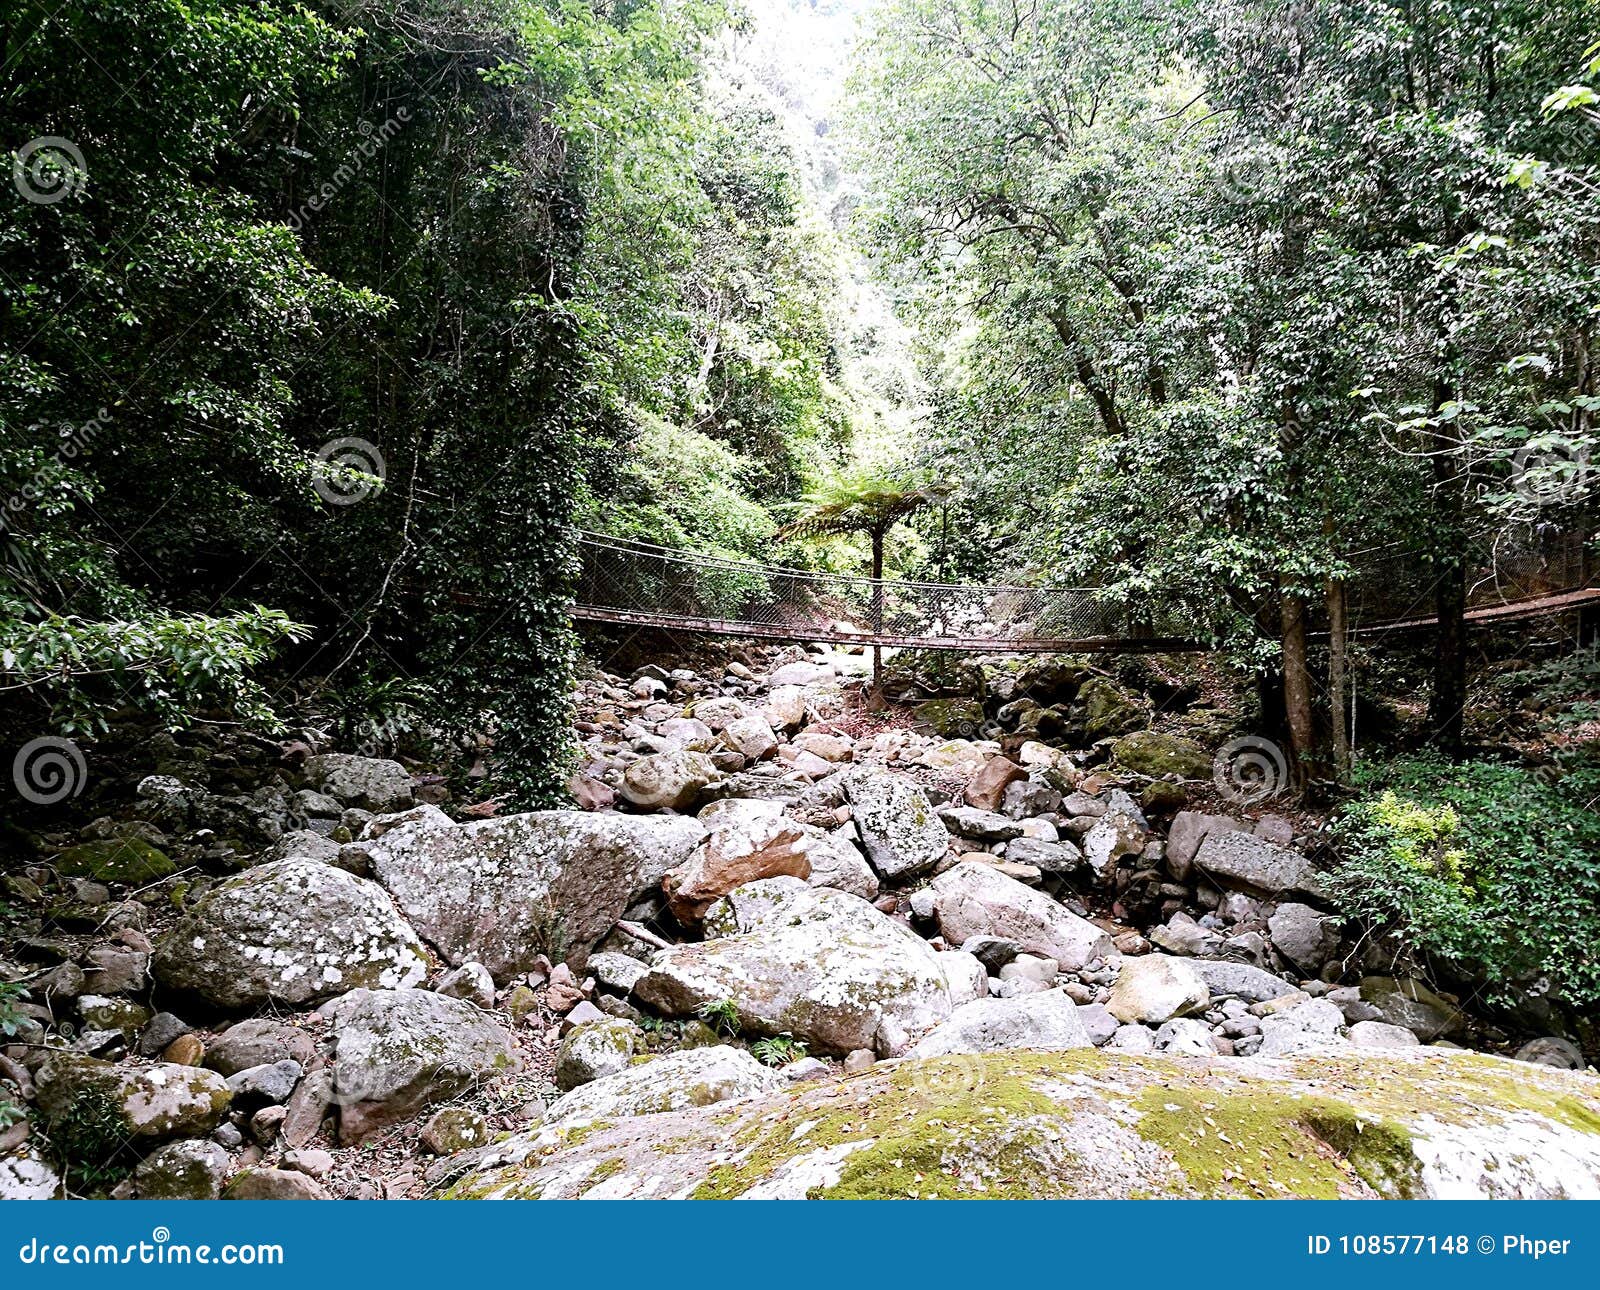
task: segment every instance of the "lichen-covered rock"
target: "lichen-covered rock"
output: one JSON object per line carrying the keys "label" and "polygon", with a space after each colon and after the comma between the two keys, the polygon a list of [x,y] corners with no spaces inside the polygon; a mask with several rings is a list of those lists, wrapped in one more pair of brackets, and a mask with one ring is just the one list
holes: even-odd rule
{"label": "lichen-covered rock", "polygon": [[982,999],[956,1008],[949,1020],[921,1040],[909,1055],[915,1059],[1007,1049],[1019,1049],[1055,1051],[1093,1046],[1075,1003],[1058,989],[1000,999]]}
{"label": "lichen-covered rock", "polygon": [[808,827],[801,844],[811,864],[810,885],[833,888],[869,900],[879,895],[880,886],[877,876],[853,842],[838,834],[826,834],[819,830]]}
{"label": "lichen-covered rock", "polygon": [[1113,760],[1119,766],[1137,773],[1159,778],[1170,774],[1182,779],[1206,779],[1212,776],[1213,753],[1191,739],[1146,730],[1129,734],[1117,740],[1112,749]]}
{"label": "lichen-covered rock", "polygon": [[630,764],[624,772],[620,791],[627,801],[645,810],[665,809],[679,811],[687,809],[702,792],[721,777],[717,767],[707,754],[686,750],[648,755]]}
{"label": "lichen-covered rock", "polygon": [[54,1169],[31,1144],[25,1144],[0,1157],[0,1201],[45,1200],[54,1199],[61,1188],[61,1179]]}
{"label": "lichen-covered rock", "polygon": [[270,1168],[252,1168],[244,1171],[230,1184],[223,1198],[227,1200],[326,1200],[333,1198],[323,1185],[308,1175],[295,1171]]}
{"label": "lichen-covered rock", "polygon": [[1297,851],[1245,832],[1236,830],[1218,831],[1206,833],[1194,857],[1194,866],[1221,886],[1241,889],[1263,896],[1304,894],[1316,897],[1321,895],[1321,887],[1311,862]]}
{"label": "lichen-covered rock", "polygon": [[632,902],[656,889],[667,872],[684,864],[707,832],[696,820],[680,817],[642,817],[578,811],[544,811],[490,819],[442,828],[427,820],[402,823],[366,844],[375,874],[419,932],[451,963],[481,962],[499,983],[532,967],[540,954],[580,962]]}
{"label": "lichen-covered rock", "polygon": [[397,762],[348,754],[325,754],[306,759],[305,770],[310,782],[324,793],[347,805],[381,814],[402,810],[412,805],[414,798],[414,787],[411,775]]}
{"label": "lichen-covered rock", "polygon": [[1272,1013],[1262,1019],[1260,1056],[1269,1057],[1319,1049],[1342,1043],[1346,1021],[1340,1009],[1326,999],[1308,999]]}
{"label": "lichen-covered rock", "polygon": [[76,1147],[91,1156],[106,1145],[100,1138],[109,1137],[117,1148],[131,1138],[146,1143],[207,1136],[221,1121],[232,1101],[227,1083],[214,1072],[169,1063],[120,1065],[80,1055],[61,1053],[49,1057],[36,1076],[38,1109],[60,1145],[70,1150]]}
{"label": "lichen-covered rock", "polygon": [[1204,1009],[1211,998],[1206,983],[1186,960],[1158,954],[1126,959],[1105,1006],[1112,1015],[1122,1022],[1155,1025]]}
{"label": "lichen-covered rock", "polygon": [[744,1032],[773,1036],[788,1033],[816,1051],[842,1055],[863,1047],[893,1054],[949,1016],[953,1004],[937,953],[916,935],[863,900],[840,891],[810,887],[796,878],[774,878],[742,886],[713,908],[706,917],[707,941],[662,949],[652,958],[650,970],[634,984],[634,997],[670,1016],[692,1016],[703,1005],[732,1001]]}
{"label": "lichen-covered rock", "polygon": [[639,1029],[631,1022],[619,1019],[606,1019],[577,1026],[563,1039],[556,1058],[555,1081],[558,1088],[569,1091],[595,1079],[617,1073],[629,1065],[641,1036]]}
{"label": "lichen-covered rock", "polygon": [[520,1069],[510,1033],[490,1016],[465,1001],[419,989],[381,990],[358,989],[323,1007],[336,1036],[333,1070],[333,1095],[340,1108],[340,1137],[343,1142],[358,1142],[375,1130],[409,1117],[427,1103],[451,1099],[468,1087]]}
{"label": "lichen-covered rock", "polygon": [[1014,943],[1022,950],[1055,959],[1062,969],[1075,972],[1105,958],[1113,949],[1110,937],[1097,926],[1075,915],[1054,900],[987,865],[964,861],[943,873],[931,883],[935,916],[946,941],[959,946],[974,936],[994,936]]}
{"label": "lichen-covered rock", "polygon": [[984,728],[986,719],[982,704],[971,698],[932,699],[917,705],[912,712],[914,718],[932,728],[937,735],[947,739],[965,736],[971,738]]}
{"label": "lichen-covered rock", "polygon": [[426,974],[426,958],[416,934],[400,916],[389,896],[375,884],[315,860],[292,858],[256,867],[218,885],[158,943],[151,964],[157,980],[169,989],[192,993],[221,1008],[239,1009],[269,1002],[302,1004],[359,987],[392,988],[414,984]]}
{"label": "lichen-covered rock", "polygon": [[921,788],[912,781],[859,767],[842,773],[839,781],[850,807],[870,863],[882,877],[908,877],[927,870],[943,859],[950,846],[949,832],[936,815]]}
{"label": "lichen-covered rock", "polygon": [[613,1197],[1065,1198],[1186,1197],[1600,1198],[1600,1080],[1477,1054],[1426,1049],[1345,1050],[1277,1059],[1198,1057],[1176,1060],[1089,1049],[1046,1053],[1013,1051],[881,1063],[851,1078],[790,1085],[747,1101],[672,1112],[660,1097],[647,1118],[617,1120],[615,1104],[593,1113],[594,1126],[580,1135],[546,1127],[492,1146],[447,1194],[460,1197],[533,1198]]}
{"label": "lichen-covered rock", "polygon": [[231,1164],[230,1156],[219,1144],[208,1140],[191,1139],[167,1144],[139,1163],[135,1173],[135,1187],[138,1198],[146,1200],[166,1200],[187,1199],[214,1200],[219,1198]]}
{"label": "lichen-covered rock", "polygon": [[770,1091],[783,1085],[783,1078],[741,1049],[720,1045],[681,1050],[638,1064],[586,1084],[556,1100],[545,1113],[544,1125],[570,1124],[576,1121],[606,1121],[706,1106]]}
{"label": "lichen-covered rock", "polygon": [[448,1155],[481,1147],[489,1141],[490,1132],[487,1122],[481,1114],[467,1107],[447,1107],[435,1112],[423,1127],[419,1135],[419,1140],[424,1149],[436,1155]]}

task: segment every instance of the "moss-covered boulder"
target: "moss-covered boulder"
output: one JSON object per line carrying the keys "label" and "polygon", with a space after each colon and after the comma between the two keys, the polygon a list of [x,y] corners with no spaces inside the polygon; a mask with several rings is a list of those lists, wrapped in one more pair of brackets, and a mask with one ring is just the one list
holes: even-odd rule
{"label": "moss-covered boulder", "polygon": [[982,703],[970,698],[949,698],[928,701],[917,705],[912,712],[916,720],[927,725],[942,738],[982,738],[986,720]]}
{"label": "moss-covered boulder", "polygon": [[232,1095],[225,1080],[214,1072],[168,1063],[121,1065],[75,1054],[61,1053],[48,1058],[37,1075],[37,1105],[53,1139],[72,1158],[98,1164],[118,1154],[131,1140],[151,1144],[175,1138],[200,1138],[215,1130],[230,1106]]}
{"label": "moss-covered boulder", "polygon": [[955,1198],[1600,1197],[1600,1079],[1464,1052],[1420,1048],[1256,1059],[1168,1059],[1086,1049],[1052,1053],[1002,1052],[882,1063],[850,1079],[786,1087],[743,1101],[588,1125],[581,1134],[552,1125],[487,1148],[447,1194],[460,1197]]}
{"label": "moss-covered boulder", "polygon": [[557,1088],[568,1091],[588,1082],[626,1069],[643,1037],[639,1028],[626,1019],[607,1019],[577,1026],[565,1036],[558,1051],[555,1070]]}
{"label": "moss-covered boulder", "polygon": [[1084,731],[1090,741],[1126,734],[1145,725],[1147,720],[1146,710],[1137,699],[1108,678],[1096,676],[1089,679],[1081,688],[1079,696],[1084,705]]}
{"label": "moss-covered boulder", "polygon": [[1174,774],[1181,779],[1206,779],[1212,776],[1213,756],[1211,752],[1193,740],[1146,730],[1133,733],[1118,739],[1113,747],[1113,760],[1119,767],[1157,779]]}
{"label": "moss-covered boulder", "polygon": [[78,844],[59,854],[54,861],[57,871],[65,876],[83,877],[106,883],[140,885],[156,881],[175,873],[178,866],[163,852],[140,837],[102,839]]}

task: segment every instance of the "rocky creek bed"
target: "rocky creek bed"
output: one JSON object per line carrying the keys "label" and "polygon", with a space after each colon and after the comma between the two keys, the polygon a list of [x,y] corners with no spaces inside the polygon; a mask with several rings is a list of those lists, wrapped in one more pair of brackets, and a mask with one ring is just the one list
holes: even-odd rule
{"label": "rocky creek bed", "polygon": [[3,880],[12,916],[0,954],[8,1030],[0,1071],[0,1197],[801,1196],[1600,1196],[1600,1086],[1571,1039],[1486,1017],[1424,979],[1400,947],[1352,939],[1325,899],[1313,821],[1217,798],[1212,712],[1182,730],[1149,729],[1151,698],[1077,662],[993,666],[973,697],[867,714],[854,683],[861,659],[790,649],[705,668],[593,675],[577,695],[584,760],[571,785],[579,809],[499,816],[489,803],[454,809],[440,777],[398,762],[331,751],[313,734],[286,743],[157,741],[153,771],[107,789],[82,827],[43,833]]}

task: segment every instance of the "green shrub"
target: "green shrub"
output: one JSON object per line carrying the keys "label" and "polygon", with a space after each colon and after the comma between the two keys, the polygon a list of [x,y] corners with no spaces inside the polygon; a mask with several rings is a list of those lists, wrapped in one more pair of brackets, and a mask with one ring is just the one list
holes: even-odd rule
{"label": "green shrub", "polygon": [[1419,949],[1488,980],[1490,997],[1509,999],[1512,985],[1534,986],[1543,979],[1556,996],[1579,1007],[1600,1000],[1600,820],[1589,801],[1595,787],[1584,774],[1560,779],[1510,766],[1476,761],[1453,765],[1428,760],[1402,760],[1357,771],[1356,782],[1367,793],[1336,820],[1334,834],[1342,859],[1330,878],[1332,892],[1348,916],[1391,928]]}

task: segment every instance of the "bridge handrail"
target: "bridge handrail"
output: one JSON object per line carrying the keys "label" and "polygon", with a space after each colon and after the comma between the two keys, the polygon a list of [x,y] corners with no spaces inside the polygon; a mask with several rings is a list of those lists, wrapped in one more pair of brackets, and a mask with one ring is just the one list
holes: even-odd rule
{"label": "bridge handrail", "polygon": [[1044,592],[1103,595],[1103,588],[1049,585],[955,583],[904,579],[875,579],[864,575],[840,573],[710,555],[657,544],[637,539],[574,528],[579,544],[615,549],[625,545],[642,549],[653,557],[667,562],[704,567],[715,567],[742,572],[759,572],[833,583],[853,583],[863,586],[902,586],[926,590],[990,591],[998,594],[1009,592],[1032,594]]}

